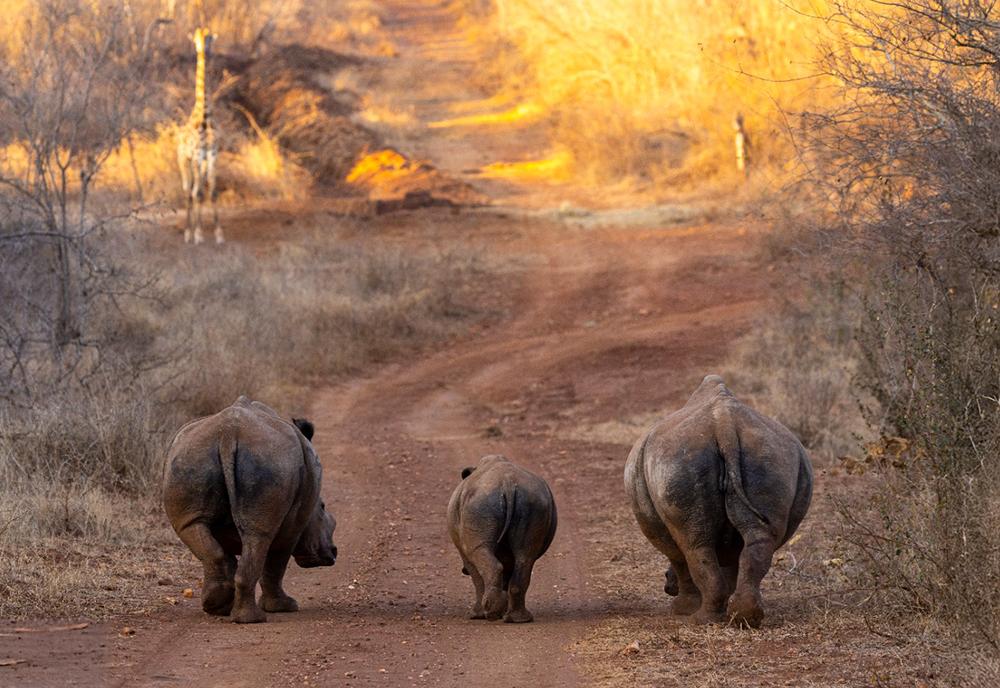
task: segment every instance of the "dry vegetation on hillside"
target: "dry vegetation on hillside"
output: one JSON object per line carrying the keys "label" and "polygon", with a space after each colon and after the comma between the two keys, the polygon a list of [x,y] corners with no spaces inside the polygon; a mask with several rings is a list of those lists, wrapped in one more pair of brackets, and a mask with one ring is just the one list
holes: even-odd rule
{"label": "dry vegetation on hillside", "polygon": [[[10,8],[13,30],[0,49],[0,265],[0,593],[0,617],[93,614],[125,610],[168,538],[158,508],[160,462],[172,432],[188,419],[217,411],[243,393],[266,400],[286,413],[303,410],[307,387],[452,335],[475,314],[465,291],[480,268],[478,257],[459,252],[399,251],[370,240],[345,239],[341,229],[351,223],[300,219],[295,230],[308,243],[263,253],[251,246],[229,246],[223,251],[183,253],[173,232],[149,225],[148,205],[177,199],[172,126],[190,106],[194,64],[182,35],[197,21],[182,2],[170,24],[158,23],[160,2],[127,5],[28,1]],[[206,3],[212,26],[225,38],[212,66],[213,82],[227,87],[217,94],[217,115],[228,136],[222,154],[224,200],[304,195],[312,184],[328,188],[339,183],[373,136],[350,121],[350,94],[327,90],[325,76],[355,59],[301,44],[281,45],[283,28],[304,18],[274,13],[289,3]],[[329,17],[322,27],[343,26],[349,40],[353,4],[342,24]]]}
{"label": "dry vegetation on hillside", "polygon": [[753,164],[773,176],[795,162],[786,115],[830,99],[829,81],[813,77],[823,38],[839,26],[815,21],[811,16],[831,13],[832,2],[725,1],[700,4],[673,0],[498,0],[494,3],[469,3],[478,19],[469,30],[484,40],[494,41],[492,70],[483,77],[489,90],[510,93],[522,101],[524,115],[553,119],[552,147],[570,156],[576,172],[597,180],[626,178],[690,187],[717,176],[735,178],[733,159],[733,123],[736,113],[743,113],[751,136]]}
{"label": "dry vegetation on hillside", "polygon": [[[746,115],[757,176],[800,182],[783,198],[789,232],[769,239],[770,263],[801,275],[800,286],[735,356],[731,383],[790,426],[847,487],[837,503],[851,604],[884,636],[958,638],[986,659],[968,671],[995,676],[1000,635],[1000,213],[1000,14],[982,0],[683,2],[676,0],[497,0],[469,3],[468,34],[487,45],[493,66],[481,76],[484,89],[519,104],[498,120],[544,118],[551,122],[550,148],[538,174],[653,185],[663,190],[734,182],[732,117]],[[302,406],[305,386],[438,340],[461,328],[473,313],[465,291],[480,267],[476,255],[392,251],[374,240],[347,240],[332,227],[315,227],[308,247],[227,247],[224,253],[179,255],[146,227],[148,205],[177,202],[173,131],[192,106],[193,58],[186,34],[205,21],[221,37],[210,70],[222,132],[223,203],[296,197],[336,187],[379,136],[354,121],[360,97],[338,88],[333,71],[372,55],[393,55],[373,3],[315,4],[303,0],[95,3],[78,0],[16,0],[5,5],[7,32],[0,45],[0,440],[0,617],[121,610],[148,553],[168,540],[154,497],[163,447],[182,420],[213,411],[246,392],[289,411]]]}
{"label": "dry vegetation on hillside", "polygon": [[996,167],[1000,110],[997,84],[1000,19],[990,3],[912,1],[900,3],[843,2],[834,5],[853,39],[828,53],[818,65],[841,83],[836,105],[806,116],[800,133],[812,170],[803,198],[807,203],[778,263],[802,274],[801,288],[783,314],[764,325],[764,349],[759,334],[738,364],[745,376],[756,377],[775,411],[816,451],[838,459],[850,488],[836,499],[847,556],[846,569],[876,632],[895,637],[919,637],[929,626],[981,657],[957,674],[970,684],[991,685],[1000,673],[1000,334],[1000,250],[996,208],[1000,185]]}

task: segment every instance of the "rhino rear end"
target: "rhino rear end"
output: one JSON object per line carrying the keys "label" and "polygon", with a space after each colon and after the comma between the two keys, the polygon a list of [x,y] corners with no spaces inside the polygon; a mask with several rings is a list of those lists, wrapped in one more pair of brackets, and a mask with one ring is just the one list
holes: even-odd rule
{"label": "rhino rear end", "polygon": [[[322,468],[311,445],[312,425],[306,421],[286,422],[267,406],[242,398],[218,414],[189,423],[179,432],[172,443],[164,473],[164,508],[176,533],[204,566],[203,609],[210,614],[230,615],[235,622],[257,622],[266,620],[265,612],[289,612],[298,610],[297,602],[284,592],[282,582],[288,561],[293,556],[304,567],[333,565],[337,553],[332,541],[335,522],[320,498]],[[255,598],[258,580],[262,590],[259,606]]]}
{"label": "rhino rear end", "polygon": [[760,584],[771,565],[774,551],[790,538],[808,511],[812,486],[812,470],[805,449],[788,429],[737,400],[719,377],[708,375],[682,408],[664,417],[635,444],[625,467],[625,483],[640,530],[671,562],[663,583],[666,594],[677,596],[670,609],[676,616],[690,616],[695,623],[728,622],[758,627],[764,615]]}
{"label": "rhino rear end", "polygon": [[463,572],[472,577],[475,588],[475,601],[472,618],[500,619],[513,623],[531,622],[534,618],[524,605],[534,564],[548,549],[554,537],[557,525],[556,507],[551,491],[543,479],[517,466],[501,456],[486,456],[477,467],[464,469],[461,481],[450,500],[448,517],[450,534],[462,558]]}

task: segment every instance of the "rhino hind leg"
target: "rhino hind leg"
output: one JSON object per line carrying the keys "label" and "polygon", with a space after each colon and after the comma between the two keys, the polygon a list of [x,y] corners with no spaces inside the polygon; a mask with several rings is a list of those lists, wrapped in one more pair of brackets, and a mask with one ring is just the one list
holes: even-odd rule
{"label": "rhino hind leg", "polygon": [[774,540],[767,532],[762,531],[750,537],[744,536],[745,544],[740,555],[737,579],[734,592],[728,607],[728,616],[732,622],[754,628],[759,627],[764,615],[762,599],[760,591],[760,583],[770,568],[773,554],[776,548]]}
{"label": "rhino hind leg", "polygon": [[[690,617],[692,622],[696,624],[717,623],[725,620],[725,612],[728,595],[728,584],[718,561],[714,547],[702,546],[688,550],[687,563],[691,578],[701,594],[701,604],[697,611]],[[683,591],[683,575],[678,571],[679,583]]]}
{"label": "rhino hind leg", "polygon": [[674,616],[689,616],[696,613],[702,605],[702,596],[692,577],[686,561],[682,560],[671,560],[671,567],[667,573],[673,573],[673,582],[668,575],[665,587],[672,582],[675,589],[675,598],[671,604],[670,614]]}
{"label": "rhino hind leg", "polygon": [[235,592],[234,577],[236,566],[236,558],[226,554],[219,542],[215,538],[206,524],[196,521],[178,532],[179,538],[203,564],[202,608],[205,612],[213,615],[226,616],[230,614],[233,605]]}
{"label": "rhino hind leg", "polygon": [[503,589],[503,566],[488,546],[480,546],[473,550],[468,559],[469,568],[477,591],[477,610],[481,609],[484,616],[487,620],[496,620],[502,617],[507,607],[507,595]]}
{"label": "rhino hind leg", "polygon": [[232,620],[237,623],[256,623],[266,621],[266,616],[263,610],[258,606],[255,598],[257,585],[262,575],[267,554],[269,542],[258,536],[241,533],[243,544],[243,549],[237,567],[235,578],[235,597],[232,612]]}
{"label": "rhino hind leg", "polygon": [[478,620],[486,618],[485,612],[482,605],[482,600],[484,592],[485,586],[483,579],[474,565],[470,562],[462,554],[463,566],[462,570],[465,575],[469,575],[472,579],[474,585],[475,593],[474,606],[469,618]]}
{"label": "rhino hind leg", "polygon": [[287,569],[290,553],[286,552],[270,552],[266,559],[261,580],[262,593],[260,602],[260,606],[265,612],[274,613],[296,612],[299,608],[297,601],[286,593],[283,588],[283,578]]}
{"label": "rhino hind leg", "polygon": [[525,623],[533,621],[533,615],[525,608],[525,597],[530,583],[534,559],[515,561],[508,585],[508,609],[503,620],[508,623]]}

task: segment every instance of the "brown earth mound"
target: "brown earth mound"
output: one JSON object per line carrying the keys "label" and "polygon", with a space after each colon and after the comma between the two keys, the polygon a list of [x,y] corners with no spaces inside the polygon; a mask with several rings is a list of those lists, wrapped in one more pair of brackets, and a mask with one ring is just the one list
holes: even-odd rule
{"label": "brown earth mound", "polygon": [[489,199],[465,183],[443,173],[428,163],[410,159],[395,149],[386,148],[361,156],[346,177],[346,181],[354,187],[365,191],[374,204],[375,214],[382,214],[397,210],[436,206],[467,206],[488,205]]}
{"label": "brown earth mound", "polygon": [[275,48],[266,58],[251,63],[242,75],[236,89],[238,101],[251,112],[258,121],[276,136],[282,147],[294,155],[298,163],[310,172],[317,183],[330,186],[341,186],[356,160],[367,150],[376,146],[378,142],[375,133],[351,121],[353,94],[337,93],[323,83],[330,74],[342,68],[360,64],[361,60],[321,48],[294,44]]}

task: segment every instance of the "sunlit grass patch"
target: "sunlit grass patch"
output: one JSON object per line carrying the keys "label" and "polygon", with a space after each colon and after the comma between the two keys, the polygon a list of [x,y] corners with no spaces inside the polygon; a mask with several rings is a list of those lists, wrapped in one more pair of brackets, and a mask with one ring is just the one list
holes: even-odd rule
{"label": "sunlit grass patch", "polygon": [[531,101],[521,103],[504,111],[479,113],[430,122],[427,126],[432,129],[437,129],[468,126],[482,126],[530,122],[538,119],[544,114],[545,110],[540,104]]}
{"label": "sunlit grass patch", "polygon": [[570,178],[572,173],[574,158],[570,150],[561,147],[544,158],[515,162],[495,162],[484,167],[480,172],[481,177],[521,181],[564,181]]}

